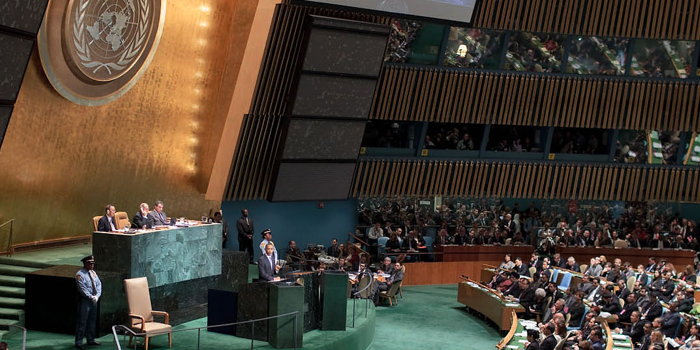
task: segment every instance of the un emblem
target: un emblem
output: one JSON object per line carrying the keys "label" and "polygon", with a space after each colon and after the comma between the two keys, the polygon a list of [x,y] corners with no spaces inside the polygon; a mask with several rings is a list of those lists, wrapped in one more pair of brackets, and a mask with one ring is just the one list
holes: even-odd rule
{"label": "un emblem", "polygon": [[44,69],[53,86],[61,95],[74,102],[85,105],[101,105],[112,101],[124,94],[135,84],[152,59],[159,41],[164,21],[165,11],[165,0],[55,0],[51,2],[39,34],[39,49]]}

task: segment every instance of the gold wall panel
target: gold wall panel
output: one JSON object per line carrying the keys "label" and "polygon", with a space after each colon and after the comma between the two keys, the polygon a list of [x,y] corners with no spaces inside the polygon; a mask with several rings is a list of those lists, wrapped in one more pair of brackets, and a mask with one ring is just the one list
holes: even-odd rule
{"label": "gold wall panel", "polygon": [[[112,203],[119,210],[134,215],[140,202],[164,201],[167,215],[197,217],[219,208],[220,202],[205,200],[204,195],[236,80],[256,6],[257,0],[216,0],[186,1],[169,1],[162,39],[154,60],[138,84],[119,100],[101,107],[84,107],[69,102],[55,92],[45,77],[36,53],[32,56],[0,154],[0,215],[6,219],[15,218],[15,243],[29,242],[89,234],[92,230],[92,216],[101,215],[105,204]],[[7,233],[0,230],[0,238]]]}
{"label": "gold wall panel", "polygon": [[543,75],[483,72],[479,71],[408,67],[399,65],[386,65],[381,72],[369,119],[459,123],[552,126],[561,127],[647,130],[652,129],[687,131],[700,131],[700,120],[695,116],[700,115],[700,83],[693,81],[674,82],[644,81],[633,79]]}
{"label": "gold wall panel", "polygon": [[[642,166],[614,165],[590,165],[559,163],[524,163],[477,161],[406,160],[363,159],[359,163],[353,187],[352,197],[363,198],[381,196],[415,196],[500,197],[554,199],[609,200],[616,199],[630,201],[650,200],[666,202],[700,203],[700,197],[696,186],[700,178],[700,169],[675,167],[656,168],[652,169]],[[666,186],[656,186],[660,183],[669,184]]]}

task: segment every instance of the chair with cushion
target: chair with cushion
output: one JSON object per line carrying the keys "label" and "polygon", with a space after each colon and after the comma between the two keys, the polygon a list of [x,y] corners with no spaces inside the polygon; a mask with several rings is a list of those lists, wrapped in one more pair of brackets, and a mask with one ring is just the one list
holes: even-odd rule
{"label": "chair with cushion", "polygon": [[[144,333],[145,341],[145,345],[144,349],[148,350],[149,340],[152,336],[167,334],[170,348],[172,345],[172,328],[169,324],[169,315],[167,312],[151,310],[151,301],[146,277],[139,278],[125,279],[124,284],[128,304],[130,323],[130,328],[136,333]],[[164,316],[164,323],[154,321],[154,316]],[[131,346],[132,337],[129,338],[129,346]]]}
{"label": "chair with cushion", "polygon": [[568,289],[572,278],[572,274],[567,272],[565,272],[561,274],[563,274],[563,277],[560,284],[558,286],[559,289],[565,291]]}
{"label": "chair with cushion", "polygon": [[627,248],[628,248],[628,244],[627,241],[617,239],[614,244],[614,248],[618,249]]}
{"label": "chair with cushion", "polygon": [[533,277],[537,271],[537,268],[535,267],[530,267],[529,269],[530,277]]}
{"label": "chair with cushion", "polygon": [[581,264],[580,267],[580,271],[581,273],[585,273],[586,270],[588,266],[587,264]]}
{"label": "chair with cushion", "polygon": [[377,244],[378,246],[378,251],[380,255],[381,256],[383,256],[385,254],[385,250],[386,244],[389,239],[389,237],[379,237],[378,240]]}
{"label": "chair with cushion", "polygon": [[100,220],[102,216],[94,216],[93,219],[94,231],[96,232],[98,228],[99,220]]}
{"label": "chair with cushion", "polygon": [[388,299],[391,307],[392,305],[393,307],[392,297],[398,306],[398,301],[396,298],[396,294],[398,291],[400,287],[402,281],[397,282],[399,283],[393,283],[390,288],[386,291],[382,291],[379,296],[381,300]]}
{"label": "chair with cushion", "polygon": [[556,283],[557,278],[559,273],[559,270],[557,269],[550,269],[551,272],[550,281],[552,281]]}
{"label": "chair with cushion", "polygon": [[634,290],[634,284],[637,283],[637,277],[631,276],[631,277],[627,279],[627,289],[632,290]]}
{"label": "chair with cushion", "polygon": [[[369,299],[371,295],[373,287],[371,285],[373,283],[373,279],[370,275],[364,274],[361,278],[357,289],[360,293],[358,298],[365,299]],[[369,287],[366,286],[370,285]]]}
{"label": "chair with cushion", "polygon": [[116,229],[121,230],[128,226],[130,226],[130,221],[126,212],[116,212],[115,215],[115,219]]}

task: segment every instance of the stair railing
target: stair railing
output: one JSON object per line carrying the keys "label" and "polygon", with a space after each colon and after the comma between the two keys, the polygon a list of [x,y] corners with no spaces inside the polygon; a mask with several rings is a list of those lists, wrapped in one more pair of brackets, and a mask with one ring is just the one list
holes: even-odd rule
{"label": "stair railing", "polygon": [[9,233],[9,237],[8,244],[6,250],[6,254],[11,257],[14,253],[13,240],[13,228],[15,219],[12,219],[2,224],[0,224],[0,228],[1,228],[9,224],[10,229]]}

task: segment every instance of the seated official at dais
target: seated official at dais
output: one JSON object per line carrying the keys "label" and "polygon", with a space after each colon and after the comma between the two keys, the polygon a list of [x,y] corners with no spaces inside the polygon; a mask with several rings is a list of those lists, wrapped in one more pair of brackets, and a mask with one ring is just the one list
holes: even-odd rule
{"label": "seated official at dais", "polygon": [[141,203],[139,210],[134,216],[132,220],[132,229],[152,229],[154,225],[154,221],[152,216],[149,216],[149,207],[147,203]]}

